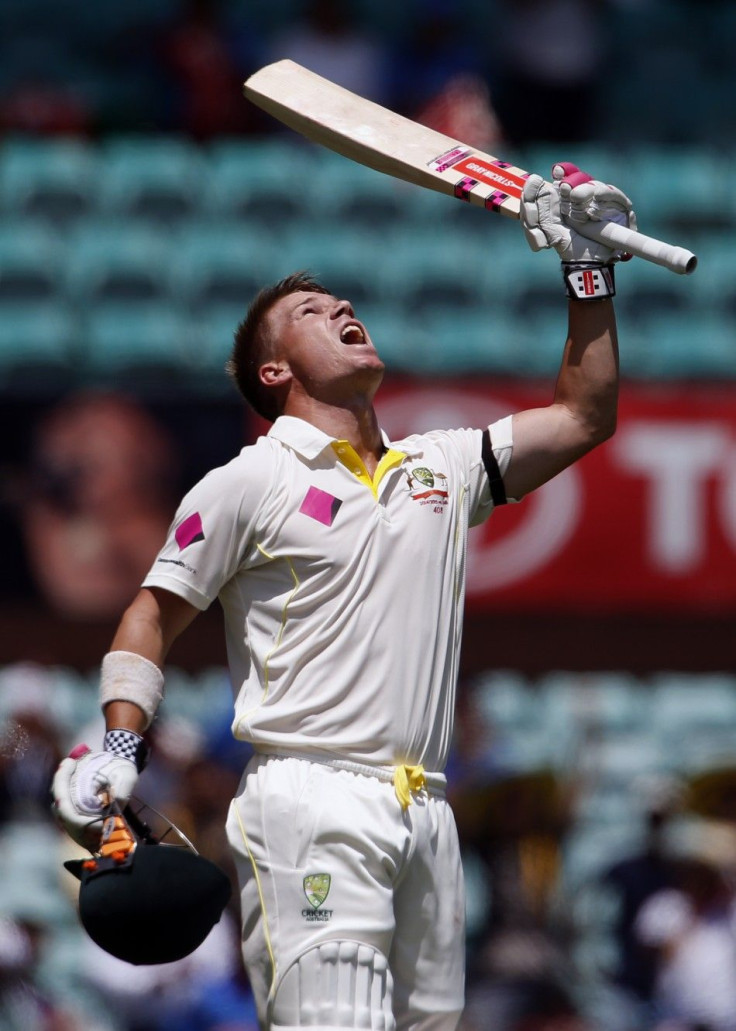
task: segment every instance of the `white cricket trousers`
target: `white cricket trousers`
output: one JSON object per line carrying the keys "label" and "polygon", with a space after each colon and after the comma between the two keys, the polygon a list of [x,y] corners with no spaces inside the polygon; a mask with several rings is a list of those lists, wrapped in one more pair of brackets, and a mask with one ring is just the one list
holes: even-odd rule
{"label": "white cricket trousers", "polygon": [[[256,754],[249,762],[228,816],[227,830],[240,881],[244,958],[263,1028],[297,1027],[344,1028],[356,1026],[384,1031],[454,1031],[459,1021],[464,1001],[465,899],[457,832],[453,814],[443,794],[425,790],[413,793],[411,804],[404,810],[387,778],[314,762],[303,758]],[[326,960],[347,966],[357,950],[361,958],[354,965],[366,964],[374,987],[366,989],[370,997],[354,1026],[345,997],[345,983],[355,984],[355,976],[319,973]],[[299,1004],[289,1002],[299,981]]]}

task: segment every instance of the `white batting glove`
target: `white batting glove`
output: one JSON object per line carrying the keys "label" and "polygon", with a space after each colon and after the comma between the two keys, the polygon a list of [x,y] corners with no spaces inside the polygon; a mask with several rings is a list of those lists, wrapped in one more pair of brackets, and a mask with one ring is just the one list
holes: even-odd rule
{"label": "white batting glove", "polygon": [[137,765],[132,759],[119,756],[109,751],[92,751],[85,745],[79,745],[60,763],[52,783],[53,802],[52,809],[57,820],[75,842],[92,852],[99,851],[105,804],[100,796],[105,791],[123,808],[129,799],[139,775]]}
{"label": "white batting glove", "polygon": [[554,248],[563,262],[590,262],[600,264],[609,264],[628,256],[582,236],[576,229],[588,222],[607,220],[636,229],[636,219],[630,199],[617,188],[596,180],[570,163],[562,162],[553,166],[551,183],[536,175],[531,175],[525,184],[521,200],[520,218],[527,242],[533,251]]}

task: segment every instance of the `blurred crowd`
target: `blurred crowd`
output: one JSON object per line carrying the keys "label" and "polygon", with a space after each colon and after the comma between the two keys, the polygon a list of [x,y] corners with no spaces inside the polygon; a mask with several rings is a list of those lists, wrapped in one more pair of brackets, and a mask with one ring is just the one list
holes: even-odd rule
{"label": "blurred crowd", "polygon": [[[734,27],[727,0],[409,0],[402,4],[337,0],[279,0],[271,4],[241,0],[169,0],[121,5],[106,1],[89,10],[73,2],[49,6],[45,0],[9,0],[2,16],[0,127],[7,131],[94,134],[119,131],[182,131],[202,140],[222,135],[273,131],[273,124],[242,100],[240,85],[247,75],[269,61],[287,56],[359,93],[481,147],[500,137],[509,142],[602,140],[617,134],[659,142],[712,138],[715,117],[727,133],[734,77],[727,40]],[[649,102],[645,110],[640,103],[643,89]],[[674,89],[679,104],[669,103]]]}
{"label": "blurred crowd", "polygon": [[[627,121],[627,134],[678,142],[729,125],[733,85],[733,14],[726,0],[427,0],[369,5],[328,0],[268,4],[210,0],[88,5],[9,0],[0,13],[0,132],[98,136],[117,131],[183,131],[197,140],[279,131],[241,97],[241,80],[265,62],[287,56],[366,96],[476,145],[600,139]],[[736,791],[729,775],[702,796],[673,778],[629,786],[628,806],[645,814],[640,835],[570,881],[569,864],[584,770],[572,760],[564,772],[516,757],[501,731],[483,714],[473,683],[462,686],[450,785],[465,858],[468,887],[468,1004],[461,1031],[736,1031]],[[51,820],[49,786],[56,764],[81,738],[97,748],[102,735],[94,671],[72,671],[69,692],[59,668],[28,662],[0,668],[0,1031],[255,1031],[257,1021],[239,957],[237,898],[200,950],[187,959],[161,968],[131,968],[105,955],[85,937],[75,917],[74,880],[61,865],[76,852]],[[179,463],[192,453],[134,400],[91,393],[65,400],[39,420],[23,462],[5,480],[1,503],[5,595],[31,602],[81,626],[116,617],[131,597],[155,553],[183,483]],[[230,687],[222,669],[202,683],[173,675],[161,719],[153,731],[154,760],[139,782],[141,796],[177,823],[205,855],[233,874],[224,834],[225,814],[249,754],[229,734]],[[198,455],[201,467],[218,463],[210,453]]]}
{"label": "blurred crowd", "polygon": [[[626,852],[619,844],[571,882],[569,848],[575,833],[587,765],[581,753],[566,771],[522,760],[486,713],[476,683],[463,684],[456,738],[448,776],[466,867],[468,902],[468,987],[462,1031],[728,1031],[736,1028],[736,823],[734,772],[694,784],[668,775],[630,784],[627,805],[644,813],[641,834]],[[82,931],[75,914],[76,881],[61,864],[81,853],[54,824],[49,807],[49,784],[58,759],[80,740],[98,745],[103,723],[96,709],[96,672],[77,680],[73,705],[59,670],[29,663],[4,668],[0,679],[0,1028],[14,1031],[256,1031],[253,1000],[240,962],[237,895],[205,943],[187,959],[159,967],[132,967],[103,953]],[[229,728],[230,688],[222,668],[198,679],[170,670],[167,700],[152,733],[153,756],[136,793],[174,823],[235,880],[224,832],[227,808],[249,755],[249,747],[232,739]],[[597,955],[590,925],[606,929],[608,949]],[[82,709],[90,715],[85,724],[78,724]]]}

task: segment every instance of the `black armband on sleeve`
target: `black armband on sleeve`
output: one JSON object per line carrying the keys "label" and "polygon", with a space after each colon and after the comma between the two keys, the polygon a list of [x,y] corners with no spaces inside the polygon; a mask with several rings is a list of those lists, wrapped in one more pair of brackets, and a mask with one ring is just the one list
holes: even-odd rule
{"label": "black armband on sleeve", "polygon": [[492,448],[489,429],[485,428],[482,435],[482,449],[481,456],[488,478],[491,496],[495,506],[507,504],[507,497],[499,466]]}

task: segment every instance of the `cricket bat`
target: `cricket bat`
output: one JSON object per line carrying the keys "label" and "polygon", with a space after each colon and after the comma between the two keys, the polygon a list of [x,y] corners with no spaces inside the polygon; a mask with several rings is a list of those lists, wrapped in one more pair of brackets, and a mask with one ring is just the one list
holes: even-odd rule
{"label": "cricket bat", "polygon": [[[450,195],[508,217],[518,218],[522,188],[530,173],[413,121],[345,89],[286,58],[259,69],[243,84],[246,98],[303,136],[359,163],[408,182]],[[580,232],[592,239],[661,265],[681,275],[693,272],[697,264],[696,255],[685,249],[660,241],[611,222],[586,225]]]}

